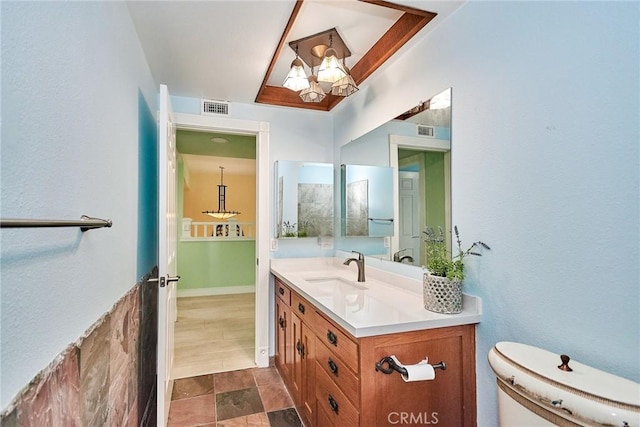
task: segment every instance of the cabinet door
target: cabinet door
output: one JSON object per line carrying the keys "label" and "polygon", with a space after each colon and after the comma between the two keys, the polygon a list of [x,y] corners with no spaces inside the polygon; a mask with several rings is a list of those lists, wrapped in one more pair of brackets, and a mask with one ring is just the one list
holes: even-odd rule
{"label": "cabinet door", "polygon": [[301,395],[303,371],[302,366],[302,339],[301,328],[302,324],[298,316],[292,312],[290,316],[291,318],[290,326],[291,348],[292,352],[290,370],[290,393],[297,407],[299,404]]}
{"label": "cabinet door", "polygon": [[276,332],[275,336],[276,340],[276,346],[275,363],[286,383],[290,376],[289,371],[290,359],[290,347],[291,347],[289,335],[290,311],[289,307],[279,298],[275,298],[275,312]]}
{"label": "cabinet door", "polygon": [[[395,424],[400,424],[416,426],[432,424],[447,426],[474,426],[476,422],[474,348],[474,333],[473,324],[468,327],[456,327],[387,336],[375,337],[361,341],[361,349],[363,353],[363,365],[361,382],[362,402],[366,402],[368,410],[362,410],[361,415],[363,425],[374,426],[385,426]],[[435,369],[435,380],[423,381],[405,382],[399,373],[386,374],[374,371],[375,363],[389,355],[395,355],[402,364],[415,364],[428,357],[429,363],[435,364],[441,361],[446,362],[446,370]]]}
{"label": "cabinet door", "polygon": [[300,399],[301,399],[300,405],[304,416],[309,424],[312,426],[316,424],[316,408],[315,387],[316,383],[315,378],[316,361],[315,340],[315,335],[312,329],[303,322],[302,327],[302,387]]}

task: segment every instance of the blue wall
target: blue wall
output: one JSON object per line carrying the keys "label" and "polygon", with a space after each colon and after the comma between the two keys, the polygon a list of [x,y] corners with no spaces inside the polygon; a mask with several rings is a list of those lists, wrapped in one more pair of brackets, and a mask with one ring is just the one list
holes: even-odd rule
{"label": "blue wall", "polygon": [[1,213],[2,218],[33,218],[78,219],[84,214],[111,219],[114,227],[83,232],[75,228],[52,229],[4,229],[0,232],[1,244],[1,407],[5,408],[18,391],[70,344],[79,338],[153,267],[156,236],[147,222],[153,217],[155,186],[154,165],[155,122],[150,111],[157,110],[157,89],[124,2],[0,2],[1,14],[2,70]]}
{"label": "blue wall", "polygon": [[137,276],[142,277],[158,264],[158,140],[157,123],[141,91],[139,91],[138,99],[138,230],[137,265]]}
{"label": "blue wall", "polygon": [[639,109],[640,2],[475,2],[471,1],[411,46],[381,74],[372,76],[368,85],[335,110],[335,142],[353,140],[387,110],[389,118],[448,87],[452,87],[452,199],[453,223],[459,225],[464,241],[483,240],[493,249],[470,262],[464,291],[482,296],[484,314],[477,331],[477,365],[478,425],[497,426],[496,380],[487,362],[487,353],[497,341],[512,340],[538,346],[635,381],[640,381],[640,196]]}

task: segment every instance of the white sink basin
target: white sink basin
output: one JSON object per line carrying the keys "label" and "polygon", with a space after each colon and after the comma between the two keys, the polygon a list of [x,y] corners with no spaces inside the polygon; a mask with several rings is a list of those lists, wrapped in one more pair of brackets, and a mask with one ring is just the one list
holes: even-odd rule
{"label": "white sink basin", "polygon": [[339,276],[337,277],[319,277],[305,278],[305,281],[318,286],[334,286],[341,287],[348,286],[360,290],[364,290],[368,289],[357,281],[350,281]]}

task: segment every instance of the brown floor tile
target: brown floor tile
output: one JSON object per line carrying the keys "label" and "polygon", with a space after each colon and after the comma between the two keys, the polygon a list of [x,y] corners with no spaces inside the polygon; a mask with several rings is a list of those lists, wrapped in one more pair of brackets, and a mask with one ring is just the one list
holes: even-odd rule
{"label": "brown floor tile", "polygon": [[261,399],[264,407],[267,412],[293,407],[294,405],[292,400],[282,381],[277,383],[265,384],[258,387]]}
{"label": "brown floor tile", "polygon": [[261,427],[270,427],[270,423],[267,414],[263,412],[250,415],[217,422],[217,427],[234,427],[238,426]]}
{"label": "brown floor tile", "polygon": [[189,427],[205,425],[216,422],[216,403],[214,394],[207,394],[205,395],[172,401],[170,407],[168,427]]}
{"label": "brown floor tile", "polygon": [[274,383],[278,383],[282,381],[280,375],[275,367],[270,367],[266,368],[253,368],[252,372],[258,386],[266,384]]}
{"label": "brown floor tile", "polygon": [[264,408],[260,396],[257,386],[240,390],[218,393],[215,396],[217,417],[218,421],[230,419],[262,412],[264,412]]}
{"label": "brown floor tile", "polygon": [[302,423],[295,409],[294,408],[286,409],[267,413],[271,427],[303,427]]}
{"label": "brown floor tile", "polygon": [[214,374],[214,380],[215,394],[219,393],[255,387],[256,383],[251,369],[245,369],[247,370],[234,371]]}
{"label": "brown floor tile", "polygon": [[213,374],[209,375],[205,375],[175,380],[172,393],[171,400],[176,400],[208,394],[214,394],[214,385]]}

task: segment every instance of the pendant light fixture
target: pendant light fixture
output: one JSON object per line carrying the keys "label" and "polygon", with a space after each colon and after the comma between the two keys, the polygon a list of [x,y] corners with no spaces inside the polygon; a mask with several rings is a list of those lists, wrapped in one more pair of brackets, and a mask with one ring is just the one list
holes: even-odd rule
{"label": "pendant light fixture", "polygon": [[346,65],[344,58],[343,59],[343,68],[347,75],[334,83],[333,83],[331,91],[332,95],[347,97],[359,90],[352,77],[350,73],[350,69]]}
{"label": "pendant light fixture", "polygon": [[329,48],[324,53],[318,72],[317,81],[324,82],[333,83],[347,76],[347,74],[340,64],[335,49],[332,47],[333,43],[333,35],[329,34]]}
{"label": "pendant light fixture", "polygon": [[220,166],[220,183],[218,186],[218,211],[203,211],[203,213],[215,218],[220,219],[227,219],[235,216],[241,213],[237,211],[227,211],[225,206],[226,190],[226,186],[223,182],[223,175],[224,167]]}
{"label": "pendant light fixture", "polygon": [[308,79],[309,81],[310,87],[301,91],[300,98],[305,102],[320,102],[324,99],[326,95],[324,91],[318,82],[316,77],[313,73],[313,67],[312,72]]}
{"label": "pendant light fixture", "polygon": [[295,91],[299,91],[305,89],[309,87],[309,82],[306,74],[304,70],[304,66],[298,55],[298,48],[296,44],[296,58],[292,61],[290,70],[287,76],[284,81],[283,86],[291,90]]}

